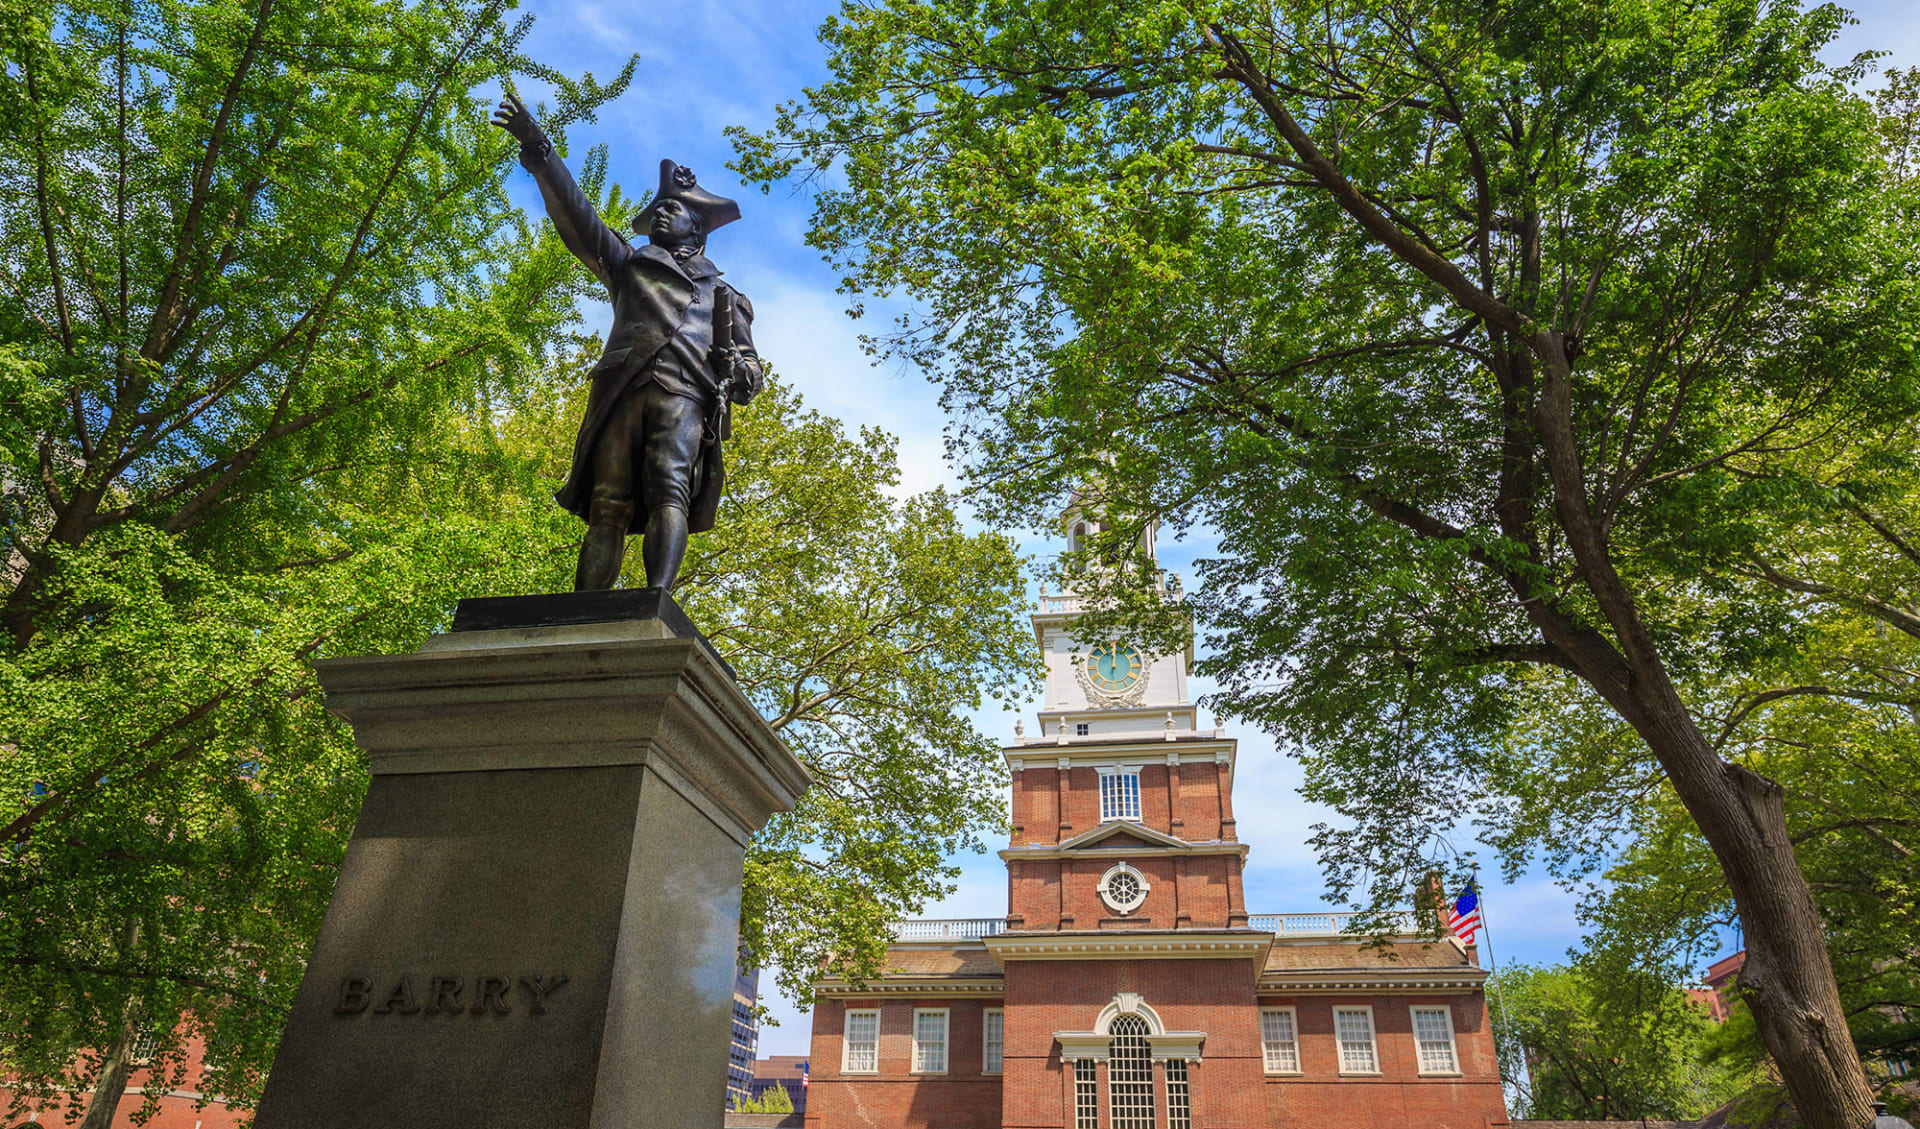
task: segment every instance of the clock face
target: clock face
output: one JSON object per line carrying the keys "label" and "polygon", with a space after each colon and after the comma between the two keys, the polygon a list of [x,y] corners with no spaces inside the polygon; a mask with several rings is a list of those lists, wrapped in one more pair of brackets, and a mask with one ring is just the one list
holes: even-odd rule
{"label": "clock face", "polygon": [[1091,652],[1088,670],[1090,680],[1097,689],[1111,693],[1125,690],[1138,681],[1144,668],[1144,658],[1138,650],[1125,644],[1107,643],[1096,646]]}

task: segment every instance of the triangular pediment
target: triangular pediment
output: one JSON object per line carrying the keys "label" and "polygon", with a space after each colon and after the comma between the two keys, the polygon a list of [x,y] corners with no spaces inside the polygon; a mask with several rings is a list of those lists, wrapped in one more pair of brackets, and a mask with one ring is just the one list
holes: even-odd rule
{"label": "triangular pediment", "polygon": [[1191,843],[1140,824],[1124,821],[1108,822],[1061,842],[1057,848],[1062,850],[1098,848],[1154,849],[1191,847]]}

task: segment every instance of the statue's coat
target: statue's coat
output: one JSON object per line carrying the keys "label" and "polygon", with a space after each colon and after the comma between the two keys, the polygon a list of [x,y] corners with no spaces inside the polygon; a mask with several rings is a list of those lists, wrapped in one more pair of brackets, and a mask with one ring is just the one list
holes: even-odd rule
{"label": "statue's coat", "polygon": [[[594,483],[591,453],[620,398],[647,376],[654,356],[678,331],[695,296],[694,278],[714,277],[716,286],[734,294],[733,342],[747,358],[755,357],[751,334],[752,308],[743,295],[718,280],[719,270],[701,253],[680,264],[666,251],[649,243],[636,249],[601,220],[564,165],[548,151],[522,153],[522,163],[538,182],[548,213],[564,243],[608,289],[614,311],[613,324],[600,359],[592,371],[586,411],[576,439],[571,470],[555,501],[586,521]],[[718,435],[705,434],[690,493],[689,532],[701,532],[713,528],[724,481],[724,464]],[[643,507],[636,507],[630,531],[639,532],[648,518]]]}

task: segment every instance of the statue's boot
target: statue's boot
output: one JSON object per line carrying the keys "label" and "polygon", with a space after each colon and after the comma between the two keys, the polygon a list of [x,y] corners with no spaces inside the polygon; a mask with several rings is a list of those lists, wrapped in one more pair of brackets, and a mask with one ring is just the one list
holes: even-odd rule
{"label": "statue's boot", "polygon": [[576,571],[574,591],[611,589],[618,578],[626,547],[626,538],[630,529],[634,504],[594,500],[589,508],[589,526],[580,551]]}
{"label": "statue's boot", "polygon": [[685,554],[689,536],[687,515],[683,509],[670,505],[657,508],[650,513],[644,532],[642,551],[648,586],[671,589]]}

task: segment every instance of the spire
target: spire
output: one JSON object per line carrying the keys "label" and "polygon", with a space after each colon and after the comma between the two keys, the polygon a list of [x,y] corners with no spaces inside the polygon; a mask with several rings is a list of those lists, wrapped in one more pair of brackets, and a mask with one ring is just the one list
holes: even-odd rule
{"label": "spire", "polygon": [[[1089,537],[1100,532],[1104,527],[1101,519],[1106,515],[1106,499],[1100,495],[1098,485],[1089,483],[1075,488],[1062,511],[1058,520],[1067,540],[1068,552],[1077,551],[1084,547]],[[1139,548],[1149,561],[1157,562],[1156,549],[1157,519],[1146,523],[1140,532]]]}

